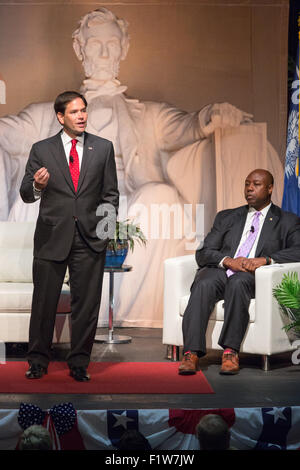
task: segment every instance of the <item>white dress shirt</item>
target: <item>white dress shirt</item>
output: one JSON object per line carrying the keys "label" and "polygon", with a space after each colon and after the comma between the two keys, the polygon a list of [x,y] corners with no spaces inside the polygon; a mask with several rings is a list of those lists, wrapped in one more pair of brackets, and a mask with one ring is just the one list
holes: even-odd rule
{"label": "white dress shirt", "polygon": [[[71,141],[74,139],[68,135],[65,131],[62,131],[61,135],[62,141],[64,148],[68,164],[69,166],[69,158],[72,145]],[[79,169],[81,169],[82,158],[83,154],[84,138],[84,134],[80,135],[82,136],[77,136],[76,139],[78,141],[76,145],[76,149],[78,154],[79,160]]]}
{"label": "white dress shirt", "polygon": [[[66,157],[68,165],[69,165],[69,161],[70,153],[72,146],[72,142],[71,142],[73,138],[71,137],[63,130],[61,134],[61,137]],[[76,146],[77,154],[78,152],[79,164],[79,171],[81,168],[83,154],[84,138],[84,134],[81,135],[76,137],[77,142]],[[42,190],[37,190],[39,189],[35,188],[35,184],[33,183],[34,196],[36,200],[40,198]]]}

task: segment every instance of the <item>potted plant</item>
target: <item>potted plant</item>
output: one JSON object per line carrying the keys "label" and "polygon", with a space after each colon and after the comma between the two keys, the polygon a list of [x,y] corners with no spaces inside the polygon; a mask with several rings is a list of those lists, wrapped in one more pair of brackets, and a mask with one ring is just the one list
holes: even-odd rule
{"label": "potted plant", "polygon": [[293,272],[294,273],[288,273],[284,275],[280,284],[273,289],[273,294],[280,306],[283,312],[288,318],[291,322],[283,327],[287,332],[293,329],[296,335],[299,335],[300,331],[300,282],[297,273]]}
{"label": "potted plant", "polygon": [[127,255],[129,248],[132,252],[134,250],[135,242],[137,242],[145,246],[147,242],[145,236],[138,225],[133,223],[127,219],[124,221],[117,221],[114,236],[114,238],[109,241],[106,252],[106,258],[105,267],[121,267]]}

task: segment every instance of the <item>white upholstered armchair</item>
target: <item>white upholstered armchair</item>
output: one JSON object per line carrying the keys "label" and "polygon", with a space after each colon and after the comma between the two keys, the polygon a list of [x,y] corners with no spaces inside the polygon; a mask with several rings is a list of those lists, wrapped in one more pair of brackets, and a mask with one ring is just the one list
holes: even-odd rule
{"label": "white upholstered armchair", "polygon": [[[33,238],[35,227],[35,223],[27,222],[8,222],[4,221],[0,223],[0,340],[2,343],[9,342],[28,342],[28,336],[31,311],[31,305],[33,289],[32,276],[33,246]],[[70,290],[68,285],[64,282],[59,302],[56,320],[53,342],[57,343],[69,342],[70,338],[69,318],[70,308]],[[64,281],[67,282],[67,275]]]}
{"label": "white upholstered armchair", "polygon": [[[288,263],[288,264],[265,266],[258,269],[255,274],[256,290],[256,298],[251,300],[249,311],[250,319],[246,334],[241,347],[241,352],[263,355],[263,369],[268,370],[268,358],[273,354],[289,351],[294,349],[286,333],[282,328],[285,322],[277,302],[272,293],[273,287],[280,283],[284,273],[291,272],[300,273],[300,263]],[[172,347],[172,360],[179,360],[179,346],[183,346],[182,327],[182,317],[188,302],[191,287],[197,268],[194,254],[164,260],[164,307],[163,330],[163,343]],[[218,301],[208,323],[206,338],[208,349],[221,349],[218,344],[218,340],[223,323],[224,316],[223,301]]]}

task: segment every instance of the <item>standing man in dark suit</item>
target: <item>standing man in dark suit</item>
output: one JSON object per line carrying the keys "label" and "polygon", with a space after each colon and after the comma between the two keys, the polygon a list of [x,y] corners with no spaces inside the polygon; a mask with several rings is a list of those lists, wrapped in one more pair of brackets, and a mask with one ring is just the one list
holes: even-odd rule
{"label": "standing man in dark suit", "polygon": [[40,198],[40,206],[34,238],[33,283],[34,287],[29,335],[28,361],[30,366],[26,374],[27,378],[40,378],[47,372],[53,335],[57,306],[67,266],[69,270],[71,297],[71,348],[67,359],[71,376],[77,381],[88,381],[90,377],[87,371],[96,330],[100,303],[107,242],[114,229],[119,197],[113,146],[109,141],[85,132],[87,121],[87,103],[84,97],[76,92],[64,92],[57,97],[54,106],[57,117],[63,128],[59,134],[34,144],[32,147],[20,191],[23,202],[31,203]]}
{"label": "standing man in dark suit", "polygon": [[224,322],[218,343],[224,349],[220,374],[235,374],[239,372],[239,359],[238,354],[249,320],[248,310],[251,298],[255,298],[255,269],[273,263],[284,263],[300,261],[300,218],[291,213],[285,212],[270,202],[273,186],[273,177],[267,170],[257,169],[250,173],[245,180],[245,195],[248,205],[219,212],[216,217],[212,229],[205,239],[203,247],[196,252],[196,260],[199,267],[192,285],[190,299],[184,314],[183,321],[184,355],[179,368],[179,374],[193,374],[197,371],[199,358],[206,353],[205,338],[209,317],[217,301],[224,299]]}

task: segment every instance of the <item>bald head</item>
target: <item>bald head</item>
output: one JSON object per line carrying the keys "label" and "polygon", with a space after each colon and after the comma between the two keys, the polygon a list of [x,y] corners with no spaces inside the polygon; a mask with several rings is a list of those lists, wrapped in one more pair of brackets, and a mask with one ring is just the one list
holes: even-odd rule
{"label": "bald head", "polygon": [[260,210],[270,204],[273,187],[274,180],[272,174],[268,171],[264,169],[255,169],[248,175],[245,181],[245,189],[244,191],[245,197],[250,207],[254,207],[256,210]]}
{"label": "bald head", "polygon": [[247,178],[249,178],[251,175],[256,174],[260,175],[261,177],[265,179],[266,183],[269,184],[273,185],[274,184],[274,180],[273,176],[268,170],[262,169],[255,169],[249,174]]}

